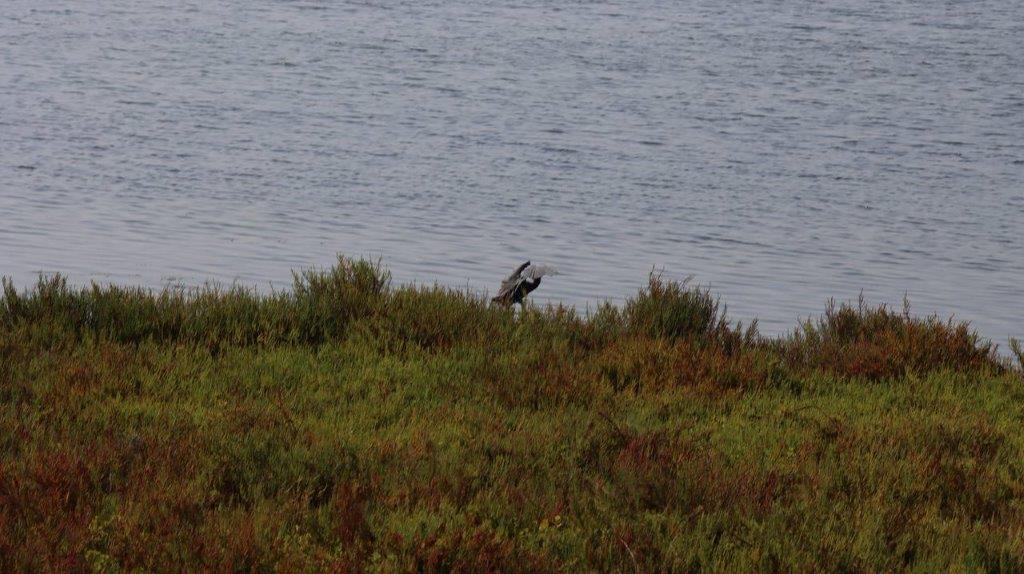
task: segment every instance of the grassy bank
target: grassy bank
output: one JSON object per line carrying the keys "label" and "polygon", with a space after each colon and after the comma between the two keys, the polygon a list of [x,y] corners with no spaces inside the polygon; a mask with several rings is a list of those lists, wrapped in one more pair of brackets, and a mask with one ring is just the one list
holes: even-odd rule
{"label": "grassy bank", "polygon": [[298,274],[293,291],[265,296],[242,290],[157,293],[116,287],[69,288],[61,278],[43,280],[27,293],[6,286],[0,306],[0,570],[168,570],[514,571],[801,570],[1024,570],[1024,391],[1019,370],[964,325],[868,307],[833,307],[784,338],[767,339],[727,319],[709,293],[656,279],[621,309],[607,305],[584,318],[567,309],[529,309],[520,317],[469,294],[437,288],[392,287],[385,272],[371,263],[342,260],[332,269]]}

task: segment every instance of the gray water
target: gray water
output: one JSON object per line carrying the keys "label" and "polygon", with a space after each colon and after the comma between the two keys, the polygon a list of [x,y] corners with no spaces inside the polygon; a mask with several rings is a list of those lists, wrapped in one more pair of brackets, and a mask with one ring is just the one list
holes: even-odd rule
{"label": "gray water", "polygon": [[634,1],[547,1],[339,2],[240,0],[213,2],[3,0],[0,8],[0,272],[27,286],[41,273],[63,272],[79,283],[92,281],[159,286],[213,282],[285,286],[293,268],[330,265],[336,253],[383,258],[399,282],[439,283],[493,293],[501,278],[524,258],[557,266],[563,274],[544,282],[534,299],[582,306],[633,295],[653,268],[674,279],[689,276],[720,294],[734,318],[758,317],[765,332],[788,331],[799,317],[820,313],[829,297],[899,304],[906,293],[916,313],[956,314],[996,340],[1024,334],[1024,5],[1015,0]]}

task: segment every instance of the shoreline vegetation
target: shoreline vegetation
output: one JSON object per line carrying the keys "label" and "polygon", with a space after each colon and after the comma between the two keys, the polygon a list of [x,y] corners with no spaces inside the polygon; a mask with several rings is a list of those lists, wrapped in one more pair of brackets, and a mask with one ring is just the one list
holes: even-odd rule
{"label": "shoreline vegetation", "polygon": [[298,272],[291,291],[262,294],[240,288],[161,292],[117,286],[69,287],[63,277],[41,278],[34,288],[19,292],[6,280],[0,305],[0,571],[579,571],[1024,571],[1024,353],[1015,341],[1007,358],[965,324],[864,305],[829,305],[822,316],[802,322],[789,335],[768,338],[730,320],[708,291],[652,276],[648,285],[621,307],[605,305],[584,316],[569,308],[528,306],[522,313],[490,305],[484,297],[442,287],[394,286],[380,263],[341,258],[333,268]]}

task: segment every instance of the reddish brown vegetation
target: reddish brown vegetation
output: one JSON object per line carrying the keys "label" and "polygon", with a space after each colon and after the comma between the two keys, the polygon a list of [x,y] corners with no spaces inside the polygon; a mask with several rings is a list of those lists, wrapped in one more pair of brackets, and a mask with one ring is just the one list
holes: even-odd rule
{"label": "reddish brown vegetation", "polygon": [[61,280],[45,281],[31,294],[6,293],[0,308],[0,571],[172,570],[255,571],[685,571],[712,569],[891,571],[905,568],[1011,570],[1024,568],[1024,474],[1019,467],[1024,391],[1011,367],[965,325],[878,308],[834,306],[792,336],[771,341],[727,321],[709,293],[656,278],[622,309],[605,305],[586,318],[565,307],[512,314],[472,296],[439,289],[391,289],[378,268],[345,261],[337,269],[300,275],[295,292],[264,297],[240,291],[155,295],[127,288],[72,290]]}

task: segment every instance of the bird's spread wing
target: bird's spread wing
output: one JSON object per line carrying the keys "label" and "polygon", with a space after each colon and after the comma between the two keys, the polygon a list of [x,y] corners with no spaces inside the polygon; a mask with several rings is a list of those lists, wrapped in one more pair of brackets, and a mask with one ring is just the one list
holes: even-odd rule
{"label": "bird's spread wing", "polygon": [[553,267],[545,265],[531,265],[522,272],[522,276],[527,279],[531,279],[533,280],[538,279],[544,276],[553,275],[557,275],[558,271]]}
{"label": "bird's spread wing", "polygon": [[504,284],[511,281],[515,281],[519,279],[524,270],[531,266],[531,261],[527,261],[515,269],[512,273],[503,283]]}
{"label": "bird's spread wing", "polygon": [[541,277],[548,275],[554,275],[558,273],[553,267],[542,265],[532,265],[529,260],[515,269],[513,273],[502,282],[498,293],[492,300],[509,303],[524,296],[533,290],[539,285]]}

